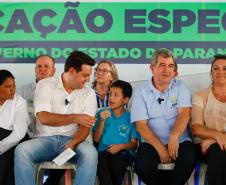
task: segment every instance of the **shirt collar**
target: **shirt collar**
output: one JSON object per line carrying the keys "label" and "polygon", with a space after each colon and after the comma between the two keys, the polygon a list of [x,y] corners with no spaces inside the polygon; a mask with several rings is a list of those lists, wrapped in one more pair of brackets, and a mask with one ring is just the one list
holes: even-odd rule
{"label": "shirt collar", "polygon": [[163,93],[162,93],[158,90],[157,90],[153,84],[153,83],[152,79],[148,81],[148,88],[152,93],[156,94],[163,94],[167,92],[174,87],[176,83],[176,79],[172,79],[169,84],[168,86]]}
{"label": "shirt collar", "polygon": [[62,77],[64,76],[62,75],[60,76],[59,76],[57,80],[57,85],[55,86],[59,89],[63,89],[65,93],[69,96],[73,96],[74,93],[77,92],[78,89],[75,89],[69,94],[64,87]]}
{"label": "shirt collar", "polygon": [[[98,92],[94,87],[93,90],[94,90],[96,95],[102,100],[102,98],[101,98],[99,93]],[[105,96],[104,99],[105,99],[109,96],[110,92],[109,90],[108,92]]]}
{"label": "shirt collar", "polygon": [[57,89],[58,88],[61,89],[59,88],[64,88],[62,79],[62,75],[58,77],[57,85]]}

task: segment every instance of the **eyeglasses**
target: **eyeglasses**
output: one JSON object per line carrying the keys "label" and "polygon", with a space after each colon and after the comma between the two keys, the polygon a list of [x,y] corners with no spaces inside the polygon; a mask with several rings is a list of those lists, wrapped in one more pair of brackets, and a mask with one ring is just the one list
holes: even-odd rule
{"label": "eyeglasses", "polygon": [[111,72],[111,70],[98,68],[95,68],[95,72],[98,73],[102,72],[102,73],[106,75],[107,74]]}
{"label": "eyeglasses", "polygon": [[215,54],[214,57],[216,59],[226,59],[226,54]]}

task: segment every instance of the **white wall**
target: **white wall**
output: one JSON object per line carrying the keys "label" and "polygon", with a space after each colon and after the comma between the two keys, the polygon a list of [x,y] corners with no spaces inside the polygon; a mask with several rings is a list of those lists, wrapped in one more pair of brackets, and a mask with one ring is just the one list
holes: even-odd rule
{"label": "white wall", "polygon": [[[209,84],[210,79],[209,78],[210,64],[179,64],[178,66],[179,78],[183,78],[186,82],[191,90],[193,92],[198,89]],[[131,82],[135,84],[138,82],[150,79],[151,75],[151,72],[148,64],[116,64],[116,67],[118,71],[120,79],[125,80]],[[14,75],[16,79],[16,83],[18,88],[27,83],[33,82],[35,80],[34,71],[34,64],[0,64],[0,68],[10,70]],[[64,64],[57,64],[56,67],[56,74],[54,75],[58,76],[63,72],[63,68]],[[93,76],[92,75],[92,79],[91,82],[93,80]]]}
{"label": "white wall", "polygon": [[[182,75],[178,77],[178,79],[182,79],[186,84],[191,93],[194,94],[196,92],[209,86],[211,83],[210,73],[208,72],[202,72],[204,73],[190,74]],[[142,80],[140,81],[132,81],[131,83],[134,88],[143,82],[147,81],[146,80]]]}

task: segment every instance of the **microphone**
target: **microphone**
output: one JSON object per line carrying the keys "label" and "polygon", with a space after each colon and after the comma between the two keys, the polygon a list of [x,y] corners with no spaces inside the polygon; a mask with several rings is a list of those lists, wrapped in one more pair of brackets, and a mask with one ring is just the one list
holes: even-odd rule
{"label": "microphone", "polygon": [[71,104],[70,103],[70,102],[66,97],[65,101],[65,105]]}
{"label": "microphone", "polygon": [[163,101],[165,100],[161,98],[159,98],[157,99],[159,104],[161,104],[162,100]]}

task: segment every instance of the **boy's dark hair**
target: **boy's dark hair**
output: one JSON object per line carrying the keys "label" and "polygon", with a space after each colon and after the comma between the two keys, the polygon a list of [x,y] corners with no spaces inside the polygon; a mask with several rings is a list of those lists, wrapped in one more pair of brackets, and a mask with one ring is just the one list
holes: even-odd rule
{"label": "boy's dark hair", "polygon": [[0,70],[0,85],[4,84],[3,83],[7,78],[11,78],[15,79],[15,78],[12,74],[12,73],[7,70]]}
{"label": "boy's dark hair", "polygon": [[118,81],[113,82],[111,86],[112,87],[116,87],[122,89],[122,93],[124,98],[129,97],[127,98],[131,98],[132,94],[132,88],[131,84],[125,81],[120,80],[116,80]]}
{"label": "boy's dark hair", "polygon": [[67,72],[71,66],[72,67],[77,71],[75,72],[77,72],[81,71],[82,67],[83,64],[87,65],[94,66],[95,64],[95,60],[91,58],[91,57],[84,53],[80,51],[73,51],[68,57],[66,60],[64,67],[64,72]]}

